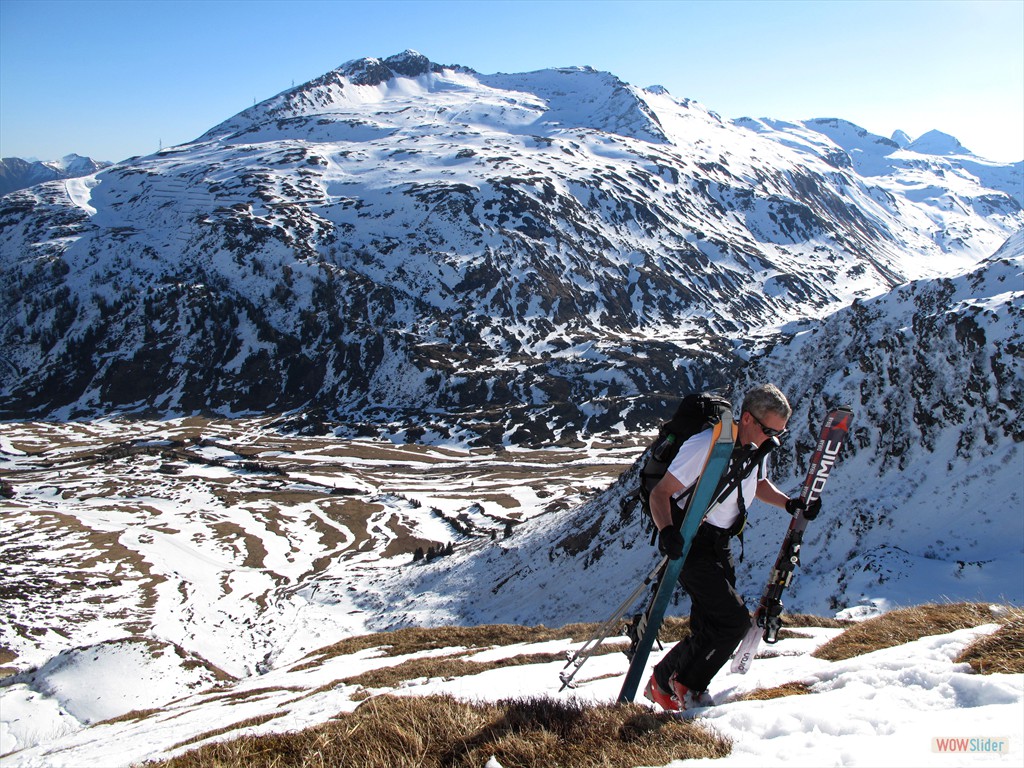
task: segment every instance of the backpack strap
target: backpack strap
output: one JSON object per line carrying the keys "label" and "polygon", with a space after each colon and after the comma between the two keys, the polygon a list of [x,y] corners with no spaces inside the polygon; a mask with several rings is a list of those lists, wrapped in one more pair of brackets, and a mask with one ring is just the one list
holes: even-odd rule
{"label": "backpack strap", "polygon": [[744,544],[743,533],[747,518],[747,508],[743,497],[742,482],[737,487],[737,504],[740,514],[729,530],[729,534],[736,537],[740,544],[739,562],[742,563],[744,558]]}
{"label": "backpack strap", "polygon": [[[742,482],[738,487],[738,491],[737,504],[740,511],[740,517],[737,521],[738,525],[734,524],[729,533],[738,539],[740,545],[739,562],[743,563],[745,551],[744,542],[744,533],[747,517],[747,511],[742,491]],[[767,455],[765,455],[759,463],[757,467],[757,475],[758,481],[765,479],[766,474]],[[735,533],[731,532],[735,529]]]}

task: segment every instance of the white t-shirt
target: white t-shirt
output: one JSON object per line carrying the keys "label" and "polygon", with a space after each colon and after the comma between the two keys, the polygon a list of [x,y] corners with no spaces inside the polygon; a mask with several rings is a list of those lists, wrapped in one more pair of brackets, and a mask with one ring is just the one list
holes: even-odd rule
{"label": "white t-shirt", "polygon": [[[685,488],[676,497],[680,495],[688,488],[697,482],[711,448],[713,436],[713,429],[709,429],[690,438],[683,443],[667,471],[673,475]],[[723,502],[712,507],[705,518],[706,522],[723,529],[729,529],[740,516],[737,491],[733,491]],[[758,470],[753,470],[741,483],[744,502],[747,508],[755,498],[758,480]]]}

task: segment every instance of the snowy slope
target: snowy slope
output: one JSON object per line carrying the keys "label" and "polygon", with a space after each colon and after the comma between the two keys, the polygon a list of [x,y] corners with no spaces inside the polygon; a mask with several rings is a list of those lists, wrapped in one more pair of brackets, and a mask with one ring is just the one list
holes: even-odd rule
{"label": "snowy slope", "polygon": [[[424,482],[390,481],[406,498],[371,496],[382,512],[366,521],[367,540],[357,529],[328,538],[322,523],[338,519],[316,487],[338,482],[337,451],[350,450],[328,439],[303,445],[283,436],[279,451],[292,476],[279,479],[241,464],[237,443],[203,439],[187,452],[222,465],[180,460],[178,487],[154,483],[161,449],[175,444],[158,425],[134,449],[156,451],[152,466],[112,455],[120,474],[94,467],[92,484],[71,480],[95,425],[60,424],[67,460],[29,472],[15,504],[33,515],[4,536],[11,588],[35,591],[60,612],[79,610],[68,623],[45,623],[43,610],[17,617],[17,626],[36,621],[41,648],[64,648],[2,686],[0,734],[11,765],[125,764],[177,748],[192,737],[255,718],[270,718],[255,731],[293,730],[355,707],[354,688],[327,684],[376,664],[372,653],[337,659],[314,670],[294,670],[303,653],[365,627],[505,621],[557,625],[581,619],[603,619],[654,561],[639,519],[621,516],[615,502],[631,478],[581,504],[543,514],[542,492],[512,492],[538,514],[517,526],[511,538],[462,537],[453,555],[416,566],[385,554],[400,527],[418,525],[412,499],[460,511],[459,500],[480,499],[487,484],[465,481],[467,464],[450,466],[455,484],[416,468]],[[1019,235],[978,269],[963,275],[914,283],[814,324],[754,362],[754,372],[784,381],[796,405],[793,442],[778,462],[784,484],[795,485],[799,470],[791,456],[803,457],[823,398],[849,399],[858,411],[854,440],[826,490],[826,512],[810,530],[801,570],[786,601],[790,611],[870,603],[881,605],[960,596],[1021,601],[1019,429],[1007,404],[1019,402],[1020,369],[1005,363],[1019,348],[1022,244]],[[815,642],[783,641],[780,657],[757,662],[752,678],[723,677],[712,692],[725,701],[748,689],[804,680],[817,698],[727,704],[705,716],[737,742],[729,764],[752,765],[787,755],[798,764],[815,765],[839,751],[847,764],[883,765],[896,753],[912,764],[936,736],[1019,736],[1020,676],[979,678],[948,662],[975,633],[961,632],[833,665],[803,657]],[[560,662],[448,680],[420,680],[402,691],[490,697],[555,692]],[[785,522],[754,508],[740,584],[749,597],[759,588]],[[616,654],[591,661],[586,684],[579,695],[605,701],[616,695],[625,660]],[[357,460],[371,475],[355,475],[344,484],[370,489],[394,468],[382,454]],[[0,442],[5,458],[18,466],[40,465],[30,438]],[[984,497],[983,520],[963,535],[961,505]],[[123,639],[118,624],[153,618],[145,639]],[[124,565],[125,548],[141,557],[140,571],[155,579],[155,594]],[[970,764],[992,756],[929,756],[929,764]],[[68,529],[57,538],[49,530],[50,514]],[[550,643],[508,653],[558,652]],[[892,414],[905,415],[906,430],[891,429]],[[115,724],[96,723],[134,710],[142,710]],[[926,405],[944,414],[941,420],[925,420]],[[919,478],[954,478],[949,488]],[[233,684],[208,659],[242,679]],[[846,361],[822,352],[840,345]],[[228,686],[194,691],[218,678]],[[957,413],[966,393],[977,400]],[[557,475],[547,480],[552,489],[565,484]]]}
{"label": "snowy slope", "polygon": [[[0,426],[0,462],[19,490],[0,518],[6,602],[0,661],[21,673],[3,688],[2,750],[38,745],[5,760],[20,765],[128,764],[219,726],[287,710],[264,730],[309,725],[353,704],[350,690],[254,692],[269,686],[317,688],[374,659],[370,653],[297,678],[291,664],[310,649],[356,632],[413,624],[547,623],[603,619],[655,562],[644,522],[617,505],[635,481],[636,466],[608,487],[641,448],[576,442],[585,432],[634,433],[665,417],[680,391],[700,386],[776,380],[794,402],[793,434],[775,459],[778,482],[794,490],[826,402],[849,401],[857,413],[853,438],[827,490],[821,521],[812,527],[786,608],[826,613],[844,606],[906,604],[943,597],[1024,602],[1020,408],[1024,250],[1018,166],[989,163],[936,136],[896,144],[841,121],[725,121],[701,105],[579,67],[500,76],[436,65],[410,52],[385,60],[361,59],[245,111],[192,142],[88,176],[8,195],[0,205],[0,258],[5,293],[0,308],[0,380],[7,414],[61,419],[117,409],[149,413],[290,414],[219,424],[188,420],[12,422]],[[1020,712],[1019,680],[978,679],[948,665],[968,636],[957,634],[842,666],[772,659],[761,684],[810,679],[826,712],[851,711],[849,727],[828,714],[797,723],[800,703],[738,704],[710,715],[739,742],[734,764],[760,764],[786,754],[809,766],[839,751],[847,763],[881,764],[885,750],[915,762],[900,734],[952,727],[967,712],[983,727],[1006,733]],[[760,590],[787,519],[760,506],[753,508],[739,586],[749,599]],[[533,676],[506,670],[420,688],[506,695],[533,690]],[[151,681],[146,692],[89,685],[113,667]],[[253,696],[209,702],[194,689],[229,676]],[[435,542],[457,544],[450,556],[412,565],[412,547]],[[82,724],[152,706],[166,712],[82,730]],[[359,434],[432,445],[422,449],[340,439]],[[929,659],[926,671],[907,668],[909,654]],[[545,451],[496,450],[521,443],[544,445]],[[549,664],[538,693],[555,685]],[[606,680],[593,695],[615,696]]]}
{"label": "snowy slope", "polygon": [[[856,413],[852,438],[825,495],[827,514],[807,531],[803,567],[785,601],[791,609],[818,612],[874,601],[906,605],[940,597],[1024,601],[1024,524],[1020,515],[1024,461],[1018,406],[1024,396],[1024,374],[1019,363],[1024,335],[1024,238],[1018,234],[976,270],[955,277],[912,282],[876,299],[860,302],[778,344],[751,362],[748,382],[770,380],[781,384],[793,403],[792,434],[775,459],[777,483],[792,493],[799,484],[827,403],[849,403]],[[569,513],[535,518],[519,528],[511,545],[459,552],[457,566],[395,574],[391,621],[419,623],[508,621],[559,625],[571,617],[596,621],[609,611],[608,584],[614,584],[624,597],[655,563],[645,521],[620,507],[619,500],[636,484],[636,465],[611,488]],[[751,598],[760,592],[777,552],[788,517],[758,504],[745,532],[745,558],[738,570],[740,592]],[[736,387],[735,402],[747,385]]]}
{"label": "snowy slope", "polygon": [[[892,208],[906,224],[929,232],[945,253],[956,253],[964,243],[978,236],[975,216],[1010,215],[1024,203],[1024,161],[1011,164],[991,162],[973,155],[953,137],[935,130],[901,146],[893,140],[871,134],[858,126],[840,119],[820,119],[794,123],[780,121],[741,119],[737,123],[790,146],[817,153],[837,167],[853,169],[870,183],[882,204]],[[955,269],[955,262],[944,262],[943,271]],[[987,241],[991,250],[998,246],[999,238]]]}
{"label": "snowy slope", "polygon": [[801,603],[848,605],[860,598],[879,597],[898,603],[912,603],[925,592],[931,596],[1001,595],[1018,602],[1024,599],[1024,526],[1022,519],[1024,460],[1019,414],[1024,392],[1024,371],[1020,364],[1024,325],[1024,236],[1018,232],[994,255],[969,273],[936,280],[912,282],[874,300],[857,303],[776,348],[755,363],[751,376],[789,383],[799,398],[793,422],[810,430],[823,401],[851,403],[858,414],[847,458],[830,491],[834,512],[829,524],[809,528],[807,546],[818,552],[797,590]]}
{"label": "snowy slope", "polygon": [[336,638],[395,621],[389,609],[393,595],[374,586],[379,574],[431,568],[450,559],[413,564],[414,551],[453,545],[457,550],[504,541],[506,530],[546,511],[573,508],[586,493],[602,488],[633,460],[636,443],[608,443],[574,449],[479,451],[282,434],[271,420],[212,421],[197,419],[145,422],[125,419],[88,422],[3,424],[0,428],[0,469],[15,495],[2,501],[0,548],[4,588],[0,596],[6,621],[0,624],[0,674],[44,666],[65,651],[119,639],[145,637],[178,647],[233,676],[245,677]]}
{"label": "snowy slope", "polygon": [[0,264],[5,292],[0,310],[1,386],[7,415],[101,413],[109,411],[259,413],[302,409],[344,424],[350,435],[413,428],[448,436],[460,429],[481,444],[568,441],[581,432],[647,428],[664,406],[667,380],[710,383],[776,328],[883,292],[900,282],[971,266],[1024,224],[1019,203],[1000,188],[951,173],[948,185],[928,169],[950,160],[911,152],[881,175],[842,159],[846,152],[821,132],[760,123],[758,132],[729,122],[699,104],[583,67],[486,76],[407,52],[391,58],[357,60],[235,115],[190,143],[122,163],[72,184],[44,185],[6,197],[0,207]]}
{"label": "snowy slope", "polygon": [[31,691],[55,702],[62,713],[82,723],[97,722],[122,715],[130,711],[160,706],[199,690],[233,679],[204,660],[188,653],[181,648],[142,637],[118,640],[64,651],[39,668],[4,680],[4,686],[18,690]]}
{"label": "snowy slope", "polygon": [[[3,627],[3,647],[20,668],[45,665],[62,651],[138,634],[175,645],[238,677],[291,660],[313,643],[353,632],[412,624],[547,623],[602,619],[656,561],[644,522],[617,503],[636,481],[636,465],[610,488],[596,492],[640,451],[633,447],[479,455],[439,448],[399,454],[385,446],[279,435],[271,422],[223,425],[180,422],[8,425],[0,432],[2,458],[19,494],[5,505],[3,557],[12,623]],[[862,603],[903,604],[946,598],[1022,601],[1021,436],[1015,404],[1021,402],[1021,234],[976,269],[956,276],[913,282],[798,329],[751,362],[750,380],[773,379],[785,388],[794,403],[793,434],[775,460],[778,483],[794,490],[826,402],[849,401],[857,413],[852,440],[825,494],[826,513],[808,532],[804,563],[786,599],[788,609],[825,612]],[[760,590],[785,525],[785,517],[757,505],[751,513],[739,588],[750,598]],[[409,556],[416,541],[458,544],[451,556],[410,566]],[[508,520],[516,524],[510,539],[501,532]]]}

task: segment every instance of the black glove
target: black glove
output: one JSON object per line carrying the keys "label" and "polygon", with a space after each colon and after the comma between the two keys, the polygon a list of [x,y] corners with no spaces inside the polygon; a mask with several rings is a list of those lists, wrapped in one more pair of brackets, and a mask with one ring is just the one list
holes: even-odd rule
{"label": "black glove", "polygon": [[814,520],[820,512],[821,508],[821,498],[816,498],[807,505],[798,497],[790,498],[786,503],[785,508],[791,515],[795,515],[798,511],[802,511],[804,519],[810,521]]}
{"label": "black glove", "polygon": [[659,532],[658,543],[659,552],[672,560],[677,559],[681,557],[684,543],[683,539],[678,529],[671,525],[666,527]]}

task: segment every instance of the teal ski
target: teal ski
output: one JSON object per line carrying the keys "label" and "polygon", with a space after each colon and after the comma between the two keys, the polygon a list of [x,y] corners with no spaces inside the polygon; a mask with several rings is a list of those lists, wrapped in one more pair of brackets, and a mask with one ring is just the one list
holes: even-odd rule
{"label": "teal ski", "polygon": [[713,441],[704,469],[690,498],[680,531],[683,539],[682,554],[680,558],[668,561],[653,602],[647,623],[637,645],[618,699],[619,703],[633,701],[643,677],[648,659],[662,622],[681,570],[693,540],[713,498],[732,455],[735,441],[732,415],[727,410],[722,416],[721,422],[714,427]]}

